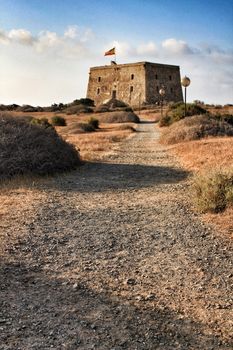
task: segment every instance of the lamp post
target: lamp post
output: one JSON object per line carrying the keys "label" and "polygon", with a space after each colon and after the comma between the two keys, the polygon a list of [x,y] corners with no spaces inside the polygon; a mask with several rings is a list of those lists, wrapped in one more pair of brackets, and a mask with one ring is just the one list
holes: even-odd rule
{"label": "lamp post", "polygon": [[184,115],[186,118],[186,88],[190,85],[191,81],[190,78],[189,78],[186,76],[182,78],[181,83],[184,88],[185,88],[185,115]]}
{"label": "lamp post", "polygon": [[159,91],[159,93],[161,97],[161,118],[163,118],[163,97],[164,97],[166,92],[165,91],[164,87],[161,87]]}

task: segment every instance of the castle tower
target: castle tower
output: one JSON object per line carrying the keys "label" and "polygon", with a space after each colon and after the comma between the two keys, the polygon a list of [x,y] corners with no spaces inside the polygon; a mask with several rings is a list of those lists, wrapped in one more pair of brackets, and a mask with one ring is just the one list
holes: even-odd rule
{"label": "castle tower", "polygon": [[98,105],[104,103],[112,98],[116,98],[125,102],[132,106],[137,106],[142,103],[149,104],[154,104],[160,101],[159,91],[161,87],[165,87],[166,94],[163,101],[170,102],[176,102],[183,101],[183,96],[182,92],[179,66],[160,64],[156,63],[144,62],[125,64],[117,64],[113,62],[109,65],[90,68],[88,88],[87,91],[87,98],[94,100],[95,104]]}

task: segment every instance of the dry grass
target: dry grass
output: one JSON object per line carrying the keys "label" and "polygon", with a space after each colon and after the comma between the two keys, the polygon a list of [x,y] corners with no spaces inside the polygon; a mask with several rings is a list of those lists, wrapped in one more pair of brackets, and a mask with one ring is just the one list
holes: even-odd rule
{"label": "dry grass", "polygon": [[181,162],[187,169],[195,171],[205,171],[205,169],[209,169],[218,167],[221,168],[227,168],[231,165],[233,165],[233,137],[218,137],[216,138],[210,138],[194,141],[180,143],[176,145],[170,146],[170,148],[175,154],[181,158]]}
{"label": "dry grass", "polygon": [[82,122],[86,122],[90,119],[90,115],[80,115],[77,119],[77,116],[70,116],[66,118],[67,123],[67,127],[56,127],[56,129],[61,136],[67,141],[75,145],[80,151],[81,158],[88,161],[97,160],[101,160],[107,155],[114,153],[117,148],[118,148],[119,142],[132,135],[135,130],[135,123],[117,123],[119,124],[111,123],[103,123],[102,120],[105,113],[98,113],[100,114],[95,114],[95,118],[100,121],[100,128],[94,132],[90,133],[86,133],[81,130],[79,123]]}
{"label": "dry grass", "polygon": [[[180,143],[176,145],[170,146],[170,150],[177,156],[180,158],[181,163],[186,169],[194,171],[194,173],[201,173],[199,174],[207,173],[213,169],[217,169],[221,171],[226,170],[233,167],[233,137],[219,137],[217,138],[212,138]],[[213,214],[209,213],[202,215],[205,221],[214,225],[219,233],[225,234],[233,236],[233,208],[229,207],[223,213]]]}
{"label": "dry grass", "polygon": [[117,149],[119,142],[123,140],[133,134],[132,126],[128,125],[126,129],[121,130],[122,125],[108,124],[101,124],[101,128],[92,133],[87,133],[79,132],[79,127],[73,124],[66,128],[58,128],[61,130],[58,131],[64,139],[73,144],[80,150],[81,158],[84,160],[99,160],[103,159],[107,155],[112,154]]}

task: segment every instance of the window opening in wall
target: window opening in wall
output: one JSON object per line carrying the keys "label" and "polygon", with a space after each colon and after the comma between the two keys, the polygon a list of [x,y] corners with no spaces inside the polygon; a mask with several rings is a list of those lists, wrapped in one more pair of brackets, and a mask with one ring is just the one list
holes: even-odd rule
{"label": "window opening in wall", "polygon": [[134,78],[134,74],[131,74],[131,80],[135,79]]}
{"label": "window opening in wall", "polygon": [[170,88],[170,92],[172,93],[173,92],[173,88]]}
{"label": "window opening in wall", "polygon": [[169,76],[169,80],[171,81],[172,80],[172,76],[170,74]]}
{"label": "window opening in wall", "polygon": [[130,93],[133,92],[133,86],[130,86]]}
{"label": "window opening in wall", "polygon": [[101,77],[98,77],[98,82],[102,81],[101,80]]}
{"label": "window opening in wall", "polygon": [[112,98],[115,99],[116,99],[116,90],[113,90],[112,93]]}
{"label": "window opening in wall", "polygon": [[100,94],[100,88],[97,89],[97,94]]}
{"label": "window opening in wall", "polygon": [[159,86],[158,87],[157,85],[156,90],[159,94]]}
{"label": "window opening in wall", "polygon": [[156,73],[155,77],[156,81],[158,79],[158,75]]}

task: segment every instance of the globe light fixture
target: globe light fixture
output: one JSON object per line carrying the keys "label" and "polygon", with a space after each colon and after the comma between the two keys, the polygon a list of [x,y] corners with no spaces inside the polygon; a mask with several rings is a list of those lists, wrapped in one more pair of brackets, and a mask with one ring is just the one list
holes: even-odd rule
{"label": "globe light fixture", "polygon": [[186,117],[186,111],[187,113],[186,106],[186,90],[188,86],[189,86],[191,82],[190,78],[189,78],[186,76],[185,76],[181,79],[181,83],[184,88],[185,92],[185,112],[184,117]]}
{"label": "globe light fixture", "polygon": [[161,97],[161,118],[163,118],[163,99],[166,93],[165,88],[163,87],[161,87],[159,91],[159,93]]}

